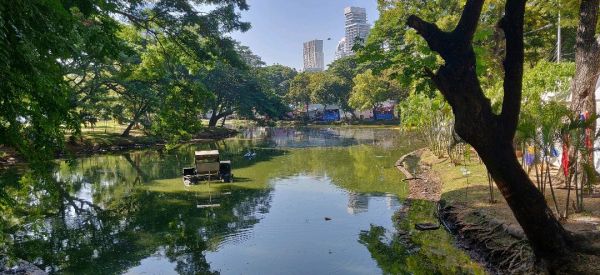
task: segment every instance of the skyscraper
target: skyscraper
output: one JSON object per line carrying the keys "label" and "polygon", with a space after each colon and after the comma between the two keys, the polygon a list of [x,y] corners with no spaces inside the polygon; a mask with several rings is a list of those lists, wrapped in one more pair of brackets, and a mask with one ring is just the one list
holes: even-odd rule
{"label": "skyscraper", "polygon": [[356,42],[364,42],[364,41],[368,35],[371,26],[367,23],[366,10],[365,8],[353,7],[348,7],[344,9],[345,19],[345,26],[346,48],[346,53],[353,53],[352,48]]}
{"label": "skyscraper", "polygon": [[346,37],[342,37],[342,38],[338,43],[335,53],[335,58],[336,60],[344,57],[347,56],[345,48],[346,48]]}
{"label": "skyscraper", "polygon": [[345,37],[340,41],[336,50],[336,59],[346,56],[354,54],[352,50],[353,46],[357,43],[363,43],[368,35],[369,34],[370,26],[367,22],[366,9],[358,7],[347,7],[344,9],[345,19]]}
{"label": "skyscraper", "polygon": [[303,51],[304,63],[304,71],[323,71],[324,67],[323,40],[313,40],[304,43]]}

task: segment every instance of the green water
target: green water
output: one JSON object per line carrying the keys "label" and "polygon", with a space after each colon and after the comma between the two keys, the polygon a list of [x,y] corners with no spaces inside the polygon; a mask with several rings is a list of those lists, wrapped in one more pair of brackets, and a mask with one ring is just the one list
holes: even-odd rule
{"label": "green water", "polygon": [[[407,187],[393,165],[400,156],[420,146],[418,139],[391,128],[256,128],[243,131],[239,137],[212,143],[184,146],[172,152],[149,150],[81,158],[71,162],[62,161],[46,178],[27,173],[6,173],[0,181],[11,202],[9,207],[4,206],[2,233],[5,253],[27,260],[51,273],[72,274],[390,274],[482,274],[484,270],[460,250],[454,247],[452,237],[442,230],[426,232],[414,231],[414,222],[434,221],[435,204],[427,202],[405,202]],[[231,184],[215,183],[187,187],[182,184],[181,168],[193,165],[193,152],[200,149],[219,149],[223,159],[232,159],[235,182]],[[247,159],[242,156],[249,150],[256,152],[256,159]],[[392,218],[395,213],[404,213],[395,222]],[[209,204],[220,206],[211,208],[198,207]]]}

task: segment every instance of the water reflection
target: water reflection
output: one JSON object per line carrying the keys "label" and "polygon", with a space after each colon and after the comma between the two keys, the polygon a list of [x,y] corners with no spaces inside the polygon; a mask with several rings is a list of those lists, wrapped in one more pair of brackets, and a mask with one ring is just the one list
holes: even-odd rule
{"label": "water reflection", "polygon": [[353,192],[348,193],[348,203],[347,210],[348,214],[356,214],[366,212],[368,209],[369,201],[369,197],[366,195],[361,194]]}
{"label": "water reflection", "polygon": [[[281,273],[284,269],[290,273],[378,273],[386,268],[377,260],[376,252],[358,242],[360,232],[370,229],[372,224],[392,233],[396,231],[389,217],[403,205],[397,197],[405,197],[406,188],[393,164],[397,158],[415,147],[411,139],[401,135],[397,130],[381,128],[253,128],[242,132],[239,138],[210,143],[182,146],[171,152],[147,150],[82,158],[69,163],[61,162],[47,174],[30,171],[24,174],[6,173],[0,177],[0,185],[12,200],[0,199],[0,206],[3,213],[0,225],[0,239],[7,253],[30,261],[52,273],[68,273],[137,274],[149,271],[162,273],[197,274],[236,273]],[[216,184],[185,187],[180,176],[182,168],[193,164],[193,152],[200,149],[219,149],[223,159],[232,159],[235,178],[234,184]],[[256,152],[256,158],[248,159],[242,156],[249,150]],[[361,243],[369,243],[361,234]]]}

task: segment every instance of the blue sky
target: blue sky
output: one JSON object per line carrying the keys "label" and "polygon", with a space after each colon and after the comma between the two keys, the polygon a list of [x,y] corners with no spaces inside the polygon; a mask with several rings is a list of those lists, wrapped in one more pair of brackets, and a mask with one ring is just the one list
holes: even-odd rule
{"label": "blue sky", "polygon": [[372,24],[378,17],[377,0],[247,0],[251,10],[242,12],[242,19],[251,23],[253,28],[244,33],[237,32],[230,34],[233,38],[250,47],[253,52],[258,55],[269,65],[277,63],[298,69],[302,69],[302,52],[303,42],[315,39],[324,39],[324,46],[325,64],[329,64],[333,60],[335,49],[339,40],[344,36],[344,18],[343,9],[348,6],[353,6],[366,8],[368,21]]}

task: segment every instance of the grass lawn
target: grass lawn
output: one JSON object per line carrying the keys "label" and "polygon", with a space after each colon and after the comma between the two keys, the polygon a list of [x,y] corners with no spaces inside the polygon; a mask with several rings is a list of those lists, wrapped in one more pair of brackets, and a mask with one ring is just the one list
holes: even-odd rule
{"label": "grass lawn", "polygon": [[[457,166],[451,163],[448,158],[439,158],[427,150],[422,155],[422,161],[432,166],[432,170],[438,174],[442,183],[442,198],[449,203],[456,203],[463,204],[469,207],[478,209],[487,214],[507,224],[518,226],[516,220],[513,216],[511,211],[504,199],[495,185],[493,187],[495,203],[490,203],[490,196],[486,168],[475,156],[466,166],[461,165]],[[568,229],[572,231],[600,231],[600,198],[585,197],[584,204],[585,211],[580,213],[575,213],[571,209],[568,221],[563,221],[563,225]],[[566,204],[566,198],[567,190],[554,187],[560,211],[563,212]],[[552,197],[550,193],[550,188],[546,186],[546,192],[545,196],[549,206],[557,215]],[[465,167],[472,173],[467,176],[463,175],[462,167]],[[530,174],[530,176],[535,183],[535,174]],[[574,200],[574,191],[572,191],[571,200]],[[552,182],[558,182],[556,179]]]}
{"label": "grass lawn", "polygon": [[[134,144],[149,144],[158,142],[157,138],[147,136],[139,129],[135,128],[131,129],[129,137],[122,137],[121,135],[128,125],[123,124],[119,124],[115,121],[110,120],[108,121],[99,121],[93,128],[82,125],[81,129],[82,133],[82,140],[76,140],[75,146],[100,146],[100,147],[116,145],[117,146],[122,146]],[[66,140],[70,140],[68,136]]]}

